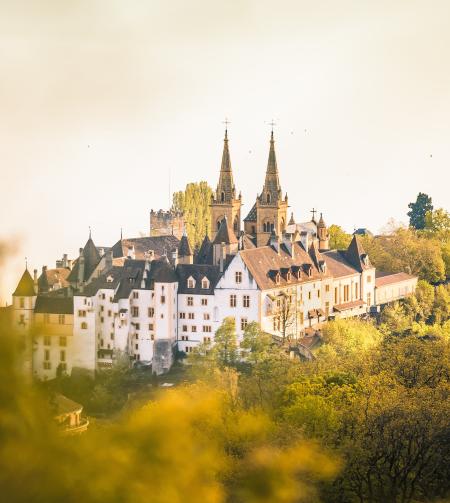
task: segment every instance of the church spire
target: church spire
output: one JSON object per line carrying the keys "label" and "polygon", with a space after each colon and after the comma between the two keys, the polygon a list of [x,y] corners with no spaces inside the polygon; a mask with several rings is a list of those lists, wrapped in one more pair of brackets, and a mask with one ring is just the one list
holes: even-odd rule
{"label": "church spire", "polygon": [[235,198],[235,188],[233,178],[230,156],[228,142],[228,132],[226,127],[225,131],[224,144],[222,158],[219,181],[216,192],[216,201],[220,203],[228,203],[232,202]]}
{"label": "church spire", "polygon": [[273,128],[271,133],[269,153],[265,181],[262,194],[261,195],[261,203],[273,205],[282,199],[281,188],[279,180],[278,170],[275,151]]}

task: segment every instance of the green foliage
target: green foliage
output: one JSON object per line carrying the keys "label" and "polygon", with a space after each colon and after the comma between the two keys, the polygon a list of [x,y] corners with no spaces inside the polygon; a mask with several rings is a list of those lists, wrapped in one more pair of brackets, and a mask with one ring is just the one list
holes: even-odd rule
{"label": "green foliage", "polygon": [[331,224],[328,229],[330,240],[329,244],[331,249],[347,249],[350,243],[352,238],[351,234],[347,234],[341,227],[335,224]]}
{"label": "green foliage", "polygon": [[212,352],[217,363],[220,367],[232,366],[236,364],[238,358],[237,339],[235,323],[235,319],[232,317],[228,317],[223,320],[221,325],[216,332],[214,340],[215,342]]}
{"label": "green foliage", "polygon": [[433,210],[432,200],[427,194],[423,193],[419,193],[415,202],[409,203],[408,208],[409,206],[410,210],[407,214],[410,220],[410,226],[417,230],[424,229],[426,225],[426,215]]}
{"label": "green foliage", "polygon": [[210,209],[212,190],[204,180],[200,182],[187,184],[184,191],[175,192],[173,195],[173,202],[172,209],[183,212],[186,224],[188,237],[190,242],[193,247],[199,246],[203,240],[206,234],[209,234],[211,228],[210,215]]}
{"label": "green foliage", "polygon": [[403,271],[414,275],[418,275],[420,278],[432,283],[445,279],[446,275],[445,264],[442,253],[442,246],[440,241],[417,232],[412,229],[405,229],[400,227],[387,234],[374,237],[366,236],[363,239],[363,245],[370,258],[372,264],[379,270],[387,272],[399,272]]}
{"label": "green foliage", "polygon": [[263,360],[267,357],[271,350],[273,345],[272,336],[267,333],[262,331],[258,323],[252,322],[246,326],[244,333],[242,342],[240,346],[247,360],[253,363]]}

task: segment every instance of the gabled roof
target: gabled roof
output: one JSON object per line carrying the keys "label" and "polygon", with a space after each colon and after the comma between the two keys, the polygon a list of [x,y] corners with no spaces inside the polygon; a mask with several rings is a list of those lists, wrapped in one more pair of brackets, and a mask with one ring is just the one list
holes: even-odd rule
{"label": "gabled roof", "polygon": [[344,251],[331,250],[329,251],[322,252],[322,255],[327,265],[327,269],[334,278],[349,276],[354,274],[358,274],[359,272],[354,266],[347,261]]}
{"label": "gabled roof", "polygon": [[404,272],[394,273],[388,273],[377,271],[375,277],[376,275],[375,282],[375,286],[378,288],[383,286],[390,285],[397,283],[414,279],[416,279],[416,277],[408,274]]}
{"label": "gabled roof", "polygon": [[[353,235],[353,237],[349,246],[345,253],[346,258],[360,273],[364,270],[372,268],[369,260],[367,255],[364,250],[359,238],[357,235]],[[364,263],[364,257],[367,257],[367,263]]]}
{"label": "gabled roof", "polygon": [[27,268],[25,270],[12,296],[35,296],[36,294],[34,287],[34,282]]}
{"label": "gabled roof", "polygon": [[181,239],[178,248],[178,256],[181,257],[192,256],[193,252],[186,234],[184,234]]}
{"label": "gabled roof", "polygon": [[243,234],[240,238],[240,249],[244,250],[251,249],[255,248],[256,246],[254,239],[251,235],[247,234]]}
{"label": "gabled roof", "polygon": [[[220,270],[219,266],[204,264],[179,264],[176,270],[179,282],[178,293],[184,294],[205,295],[214,295],[214,289],[221,276]],[[201,281],[205,276],[209,281],[209,289],[202,289]],[[191,276],[195,281],[195,288],[191,289],[187,288],[187,281]]]}
{"label": "gabled roof", "polygon": [[196,264],[212,264],[213,260],[213,246],[207,234],[205,237],[196,256],[195,260]]}
{"label": "gabled roof", "polygon": [[213,244],[219,244],[223,243],[228,244],[232,244],[239,243],[231,227],[230,226],[226,217],[224,217],[220,224],[219,229],[213,242]]}

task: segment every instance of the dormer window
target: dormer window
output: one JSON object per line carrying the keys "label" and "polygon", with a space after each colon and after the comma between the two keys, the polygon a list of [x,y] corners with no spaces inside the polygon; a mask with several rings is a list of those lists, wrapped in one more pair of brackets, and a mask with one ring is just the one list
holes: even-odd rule
{"label": "dormer window", "polygon": [[288,271],[286,275],[286,279],[289,283],[292,279],[292,275],[290,271]]}
{"label": "dormer window", "polygon": [[210,285],[210,283],[207,277],[203,277],[201,284],[202,285],[202,289],[208,289]]}
{"label": "dormer window", "polygon": [[281,276],[279,272],[278,271],[275,275],[275,282],[276,284],[280,284]]}
{"label": "dormer window", "polygon": [[369,259],[367,254],[365,253],[361,255],[361,259],[364,265],[369,265]]}
{"label": "dormer window", "polygon": [[306,272],[308,276],[308,277],[312,277],[312,266],[311,264],[307,264],[306,267]]}
{"label": "dormer window", "polygon": [[325,261],[321,261],[320,260],[319,265],[321,272],[325,273],[326,271],[326,265]]}
{"label": "dormer window", "polygon": [[107,283],[112,283],[114,279],[115,278],[111,275],[108,275],[106,279]]}
{"label": "dormer window", "polygon": [[192,276],[188,278],[187,283],[187,288],[190,289],[194,289],[196,283],[193,277]]}

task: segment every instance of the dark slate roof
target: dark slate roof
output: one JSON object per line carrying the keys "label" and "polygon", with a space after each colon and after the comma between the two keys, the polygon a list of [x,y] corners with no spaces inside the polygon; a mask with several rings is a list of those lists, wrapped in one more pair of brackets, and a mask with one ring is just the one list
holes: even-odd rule
{"label": "dark slate roof", "polygon": [[[160,282],[169,283],[178,281],[177,277],[172,266],[168,262],[164,256],[163,258],[149,262],[141,260],[126,259],[123,266],[115,266],[95,279],[76,295],[89,297],[96,295],[99,290],[104,289],[109,289],[114,291],[114,302],[129,297],[132,290],[137,290],[141,289],[152,290],[155,282]],[[146,263],[150,264],[150,269],[144,274]],[[144,284],[141,283],[144,279]]]}
{"label": "dark slate roof", "polygon": [[[178,293],[184,294],[207,295],[214,295],[214,289],[221,275],[219,266],[203,264],[179,264],[176,271],[179,281]],[[210,282],[209,289],[201,289],[201,281],[206,276]],[[187,279],[192,276],[196,283],[194,289],[187,288]]]}
{"label": "dark slate roof", "polygon": [[334,278],[344,277],[358,273],[358,270],[351,264],[347,260],[345,255],[345,251],[331,250],[329,251],[322,252],[322,256],[324,257],[328,269]]}
{"label": "dark slate roof", "polygon": [[195,261],[198,264],[212,264],[213,260],[213,247],[211,242],[207,234],[204,239],[196,256]]}
{"label": "dark slate roof", "polygon": [[373,236],[372,232],[369,229],[365,228],[358,228],[352,233],[355,235],[360,235],[364,236],[365,235],[369,236]]}
{"label": "dark slate roof", "polygon": [[192,256],[193,252],[191,247],[187,236],[183,235],[180,241],[178,248],[178,256],[181,257]]}
{"label": "dark slate roof", "polygon": [[34,282],[27,268],[23,274],[12,296],[35,296],[36,294],[34,288]]}
{"label": "dark slate roof", "polygon": [[37,296],[34,312],[37,313],[66,314],[73,314],[73,296],[64,296],[60,294],[57,295],[53,294],[45,294]]}
{"label": "dark slate roof", "polygon": [[219,244],[223,243],[228,244],[232,244],[239,243],[226,217],[222,219],[220,224],[219,229],[213,242],[213,244]]}
{"label": "dark slate roof", "polygon": [[244,218],[244,221],[255,222],[257,221],[256,202],[249,212],[247,216],[247,217]]}
{"label": "dark slate roof", "polygon": [[47,269],[45,265],[42,269],[42,272],[38,279],[38,289],[39,293],[46,292],[50,289],[50,286],[48,280],[47,273]]}
{"label": "dark slate roof", "polygon": [[[345,252],[345,255],[348,262],[360,272],[366,269],[372,268],[367,256],[365,253],[359,238],[357,235],[354,235],[350,244],[348,248]],[[367,264],[364,263],[364,257],[367,257]]]}
{"label": "dark slate roof", "polygon": [[166,236],[157,236],[133,238],[119,240],[112,248],[113,254],[113,258],[127,257],[129,247],[133,247],[135,259],[142,260],[149,258],[148,251],[153,250],[155,260],[170,252],[178,248],[180,241],[179,239],[172,235]]}
{"label": "dark slate roof", "polygon": [[[88,281],[101,259],[100,254],[92,240],[90,236],[83,249],[82,254],[84,258],[84,274],[83,281]],[[76,283],[78,282],[79,258],[78,258],[75,263],[67,279],[69,282]]]}

